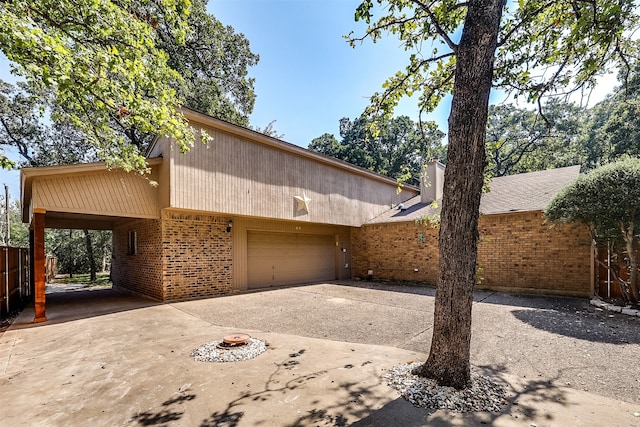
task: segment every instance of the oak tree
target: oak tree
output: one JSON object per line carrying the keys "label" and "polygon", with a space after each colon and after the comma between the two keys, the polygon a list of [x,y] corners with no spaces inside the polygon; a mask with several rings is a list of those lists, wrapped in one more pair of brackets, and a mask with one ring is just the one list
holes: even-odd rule
{"label": "oak tree", "polygon": [[626,156],[640,156],[640,69],[634,68],[630,74],[621,76],[620,86],[611,94],[588,111],[587,130],[582,142],[586,166],[589,169],[615,161]]}
{"label": "oak tree", "polygon": [[23,77],[30,86],[50,96],[49,104],[63,107],[52,111],[53,121],[65,121],[84,132],[88,141],[97,148],[100,155],[109,164],[117,164],[127,169],[146,170],[145,158],[136,146],[129,143],[123,131],[134,128],[140,131],[172,136],[182,150],[186,150],[194,143],[194,134],[177,108],[181,102],[176,95],[175,82],[180,80],[179,74],[168,65],[167,53],[158,48],[155,29],[161,24],[177,43],[184,43],[188,33],[189,0],[130,0],[79,2],[67,0],[9,0],[0,2],[0,49],[15,65],[14,72]]}
{"label": "oak tree", "polygon": [[517,107],[511,104],[490,106],[486,137],[487,165],[486,172],[495,177],[580,164],[583,157],[581,144],[584,130],[584,111],[576,105],[553,98],[543,105],[544,116],[535,110]]}
{"label": "oak tree", "polygon": [[499,88],[526,96],[530,101],[541,103],[544,96],[564,91],[592,87],[596,76],[612,63],[628,67],[634,43],[628,37],[639,25],[633,0],[594,0],[590,1],[540,0],[519,0],[506,7],[506,0],[432,0],[376,0],[377,8],[372,0],[363,0],[356,10],[355,19],[367,21],[368,26],[363,36],[349,36],[353,46],[368,38],[375,41],[387,33],[398,36],[406,50],[412,51],[407,68],[386,80],[382,92],[372,96],[372,113],[389,114],[404,95],[419,94],[419,108],[429,112],[448,94],[453,94],[448,125],[448,147],[439,237],[439,270],[434,315],[433,336],[428,361],[416,370],[417,374],[433,378],[443,385],[464,388],[470,385],[471,314],[477,255],[479,203],[483,185],[483,171],[486,164],[485,143],[489,99],[492,88]]}
{"label": "oak tree", "polygon": [[333,134],[324,134],[312,140],[307,148],[396,179],[413,184],[418,182],[422,165],[433,158],[437,158],[444,162],[445,152],[442,142],[445,135],[439,130],[434,122],[415,122],[406,116],[383,118],[377,121],[374,134],[371,127],[371,120],[364,115],[356,119],[341,118],[339,129],[341,141],[337,140]]}

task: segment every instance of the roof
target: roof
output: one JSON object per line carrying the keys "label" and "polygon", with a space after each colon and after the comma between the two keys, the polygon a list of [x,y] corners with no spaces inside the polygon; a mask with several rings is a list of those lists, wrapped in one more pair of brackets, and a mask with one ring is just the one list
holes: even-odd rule
{"label": "roof", "polygon": [[567,167],[547,170],[507,176],[492,179],[490,185],[490,191],[482,196],[480,210],[481,214],[494,214],[512,212],[521,212],[543,210],[555,195],[563,188],[576,180],[579,174],[580,166]]}
{"label": "roof", "polygon": [[[480,209],[481,213],[487,215],[504,213],[536,211],[543,210],[555,195],[563,188],[577,179],[580,171],[580,165],[495,178],[490,181],[490,192],[482,194]],[[391,209],[367,222],[367,224],[414,221],[427,215],[432,217],[437,214],[440,208],[429,203],[422,203],[419,195]]]}

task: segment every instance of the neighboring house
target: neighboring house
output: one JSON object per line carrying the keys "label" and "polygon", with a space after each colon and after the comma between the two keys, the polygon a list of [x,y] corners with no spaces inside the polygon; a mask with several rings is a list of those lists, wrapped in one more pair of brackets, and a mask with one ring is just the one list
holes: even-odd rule
{"label": "neighboring house", "polygon": [[[436,282],[437,264],[437,232],[416,225],[415,219],[428,211],[427,200],[440,198],[443,176],[442,164],[429,165],[431,184],[421,189],[405,185],[399,193],[396,181],[346,163],[185,108],[184,114],[194,128],[205,130],[213,139],[208,145],[196,144],[188,154],[181,154],[169,138],[159,138],[149,152],[150,177],[105,168],[104,163],[22,169],[23,222],[31,222],[37,263],[44,228],[84,228],[113,230],[112,276],[114,285],[164,301],[173,301],[215,296],[257,288],[366,276],[371,269],[373,278]],[[590,294],[590,251],[586,230],[574,227],[554,231],[542,223],[541,210],[558,189],[577,178],[578,167],[495,179],[491,191],[482,198],[481,236],[491,236],[479,246],[484,286],[507,290],[523,290],[586,296]],[[540,263],[548,263],[544,271],[554,274],[539,276]]]}

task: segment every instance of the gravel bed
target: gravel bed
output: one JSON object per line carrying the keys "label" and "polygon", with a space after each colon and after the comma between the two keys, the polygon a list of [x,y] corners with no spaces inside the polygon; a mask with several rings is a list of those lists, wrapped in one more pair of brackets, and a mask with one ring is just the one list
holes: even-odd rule
{"label": "gravel bed", "polygon": [[217,347],[224,340],[217,340],[201,346],[192,351],[191,355],[196,361],[209,362],[235,362],[253,359],[267,350],[267,344],[263,341],[251,337],[245,345],[227,349],[221,349]]}
{"label": "gravel bed", "polygon": [[483,411],[500,412],[503,406],[507,404],[505,388],[490,379],[490,378],[471,372],[472,386],[464,390],[457,390],[451,387],[440,386],[433,380],[420,377],[412,374],[412,370],[420,366],[422,362],[415,362],[411,364],[401,364],[393,367],[383,378],[387,381],[387,385],[395,389],[407,400],[418,407],[432,409],[445,409],[456,412],[478,412]]}

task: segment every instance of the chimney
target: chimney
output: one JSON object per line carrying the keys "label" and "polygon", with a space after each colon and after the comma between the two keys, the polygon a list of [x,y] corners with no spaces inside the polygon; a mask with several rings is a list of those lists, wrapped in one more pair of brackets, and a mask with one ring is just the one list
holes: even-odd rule
{"label": "chimney", "polygon": [[443,192],[444,176],[445,166],[437,160],[430,160],[427,164],[423,166],[420,181],[420,187],[421,203],[429,204],[436,200],[438,201],[442,199]]}

